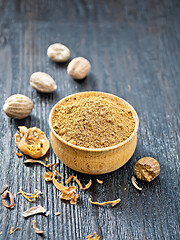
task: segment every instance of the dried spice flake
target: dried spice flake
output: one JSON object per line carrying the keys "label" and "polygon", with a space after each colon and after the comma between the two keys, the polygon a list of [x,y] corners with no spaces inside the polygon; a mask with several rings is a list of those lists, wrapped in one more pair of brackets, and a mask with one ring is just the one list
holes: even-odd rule
{"label": "dried spice flake", "polygon": [[76,186],[71,186],[67,187],[65,186],[61,183],[60,183],[55,179],[56,171],[54,171],[53,179],[53,183],[57,189],[61,191],[62,193],[59,197],[61,198],[59,199],[70,200],[71,205],[72,204],[76,204],[77,202],[77,198],[78,200],[79,196],[80,195],[76,194]]}
{"label": "dried spice flake", "polygon": [[112,204],[112,208],[113,207],[120,202],[120,199],[115,200],[111,201],[103,202],[102,203],[96,202],[91,201],[91,198],[89,198],[89,202],[92,204],[101,206],[109,204]]}
{"label": "dried spice flake", "polygon": [[136,189],[141,191],[142,189],[142,188],[138,186],[136,179],[133,175],[131,179],[133,185]]}
{"label": "dried spice flake", "polygon": [[60,215],[61,213],[60,212],[56,212],[55,215],[56,216]]}
{"label": "dried spice flake", "polygon": [[27,155],[31,156],[33,158],[39,158],[45,155],[49,149],[50,145],[50,144],[44,132],[43,132],[38,128],[34,127],[29,129],[24,126],[20,126],[15,136],[15,140],[16,144],[20,151]]}
{"label": "dried spice flake", "polygon": [[84,190],[88,189],[91,185],[92,184],[92,180],[90,178],[90,182],[89,180],[88,185],[87,183],[83,189],[83,187],[81,183],[77,178],[76,176],[72,175],[65,181],[66,184],[70,183],[70,182],[74,177],[74,179],[80,188],[82,190]]}
{"label": "dried spice flake", "polygon": [[39,160],[29,159],[28,159],[24,161],[25,165],[26,163],[30,163],[34,164],[35,163],[40,164],[46,167],[48,166],[43,162]]}
{"label": "dried spice flake", "polygon": [[10,234],[12,234],[17,231],[20,230],[20,227],[17,227],[15,230],[13,226],[10,230]]}
{"label": "dried spice flake", "polygon": [[30,208],[23,212],[22,215],[24,217],[28,217],[33,215],[42,213],[46,213],[46,209],[39,205],[38,206]]}
{"label": "dried spice flake", "polygon": [[98,179],[95,180],[100,184],[103,184],[103,181]]}
{"label": "dried spice flake", "polygon": [[74,179],[80,188],[81,190],[83,187],[81,183],[77,178],[76,176],[72,175],[65,181],[65,185],[66,184],[70,183],[73,178],[74,178]]}
{"label": "dried spice flake", "polygon": [[3,199],[5,199],[9,197],[10,201],[10,205],[7,204],[5,200],[2,200],[2,204],[3,203],[5,207],[9,208],[13,208],[15,205],[14,201],[14,197],[12,193],[6,190],[2,195],[1,195]]}
{"label": "dried spice flake", "polygon": [[65,200],[70,200],[70,204],[76,204],[77,202],[78,197],[79,199],[79,194],[77,194],[74,188],[74,186],[70,186],[69,188],[68,186],[68,189],[61,193],[63,194],[59,195],[59,198]]}
{"label": "dried spice flake", "polygon": [[45,170],[44,176],[44,180],[47,181],[52,181],[53,179],[52,180],[53,174],[53,172],[46,172]]}
{"label": "dried spice flake", "polygon": [[56,170],[57,175],[63,179],[65,178],[57,171]]}
{"label": "dried spice flake", "polygon": [[76,204],[77,202],[78,197],[79,199],[79,194],[76,193],[76,186],[71,186],[67,187],[65,186],[61,183],[60,183],[55,179],[56,171],[54,171],[53,179],[53,183],[57,189],[61,191],[62,193],[63,194],[59,195],[59,198],[65,200],[70,200],[70,204]]}
{"label": "dried spice flake", "polygon": [[45,165],[45,167],[50,168],[55,165],[55,163],[51,163],[47,165]]}
{"label": "dried spice flake", "polygon": [[22,196],[28,200],[30,202],[34,202],[36,198],[38,198],[41,193],[42,195],[42,192],[36,189],[35,188],[35,192],[34,190],[35,194],[29,193],[22,191],[22,190],[20,187],[18,194],[22,194]]}
{"label": "dried spice flake", "polygon": [[24,161],[25,164],[30,163],[34,164],[35,163],[40,164],[46,167],[47,168],[49,168],[55,165],[55,163],[51,163],[47,165],[43,162],[39,160],[29,159],[28,159]]}
{"label": "dried spice flake", "polygon": [[39,229],[36,225],[36,221],[34,220],[31,222],[33,223],[33,227],[36,233],[37,234],[41,234],[45,232],[41,230],[39,230]]}
{"label": "dried spice flake", "polygon": [[22,153],[18,153],[16,150],[16,148],[14,148],[14,151],[17,156],[20,157],[22,156]]}
{"label": "dried spice flake", "polygon": [[55,178],[56,172],[57,171],[55,171],[52,178],[54,186],[60,191],[64,191],[65,190],[69,188],[64,186],[63,186],[62,182],[59,183]]}
{"label": "dried spice flake", "polygon": [[[58,182],[56,178],[55,179],[57,172],[55,169],[53,172],[46,172],[44,173],[44,177],[45,181],[53,181],[54,186],[60,191],[61,191],[61,195],[59,195],[59,198],[65,200],[70,200],[70,204],[76,204],[77,202],[78,197],[79,199],[79,194],[76,193],[76,186],[71,186],[67,187],[62,184],[62,182]],[[57,166],[56,164],[55,168]]]}
{"label": "dried spice flake", "polygon": [[84,188],[80,189],[82,190],[86,190],[89,189],[92,184],[92,180],[90,179],[88,183],[86,184]]}
{"label": "dried spice flake", "polygon": [[94,232],[94,238],[93,235],[89,235],[85,238],[87,238],[87,240],[99,240],[101,238],[96,234],[98,233]]}
{"label": "dried spice flake", "polygon": [[54,171],[56,171],[56,174],[60,176],[58,177],[61,177],[63,180],[64,178],[56,169],[56,168],[59,164],[59,162],[55,164],[54,167]]}

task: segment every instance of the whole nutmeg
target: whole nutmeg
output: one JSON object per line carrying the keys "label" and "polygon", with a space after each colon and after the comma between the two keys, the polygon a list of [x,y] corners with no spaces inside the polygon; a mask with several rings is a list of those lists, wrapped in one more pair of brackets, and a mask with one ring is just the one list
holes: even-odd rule
{"label": "whole nutmeg", "polygon": [[69,59],[70,55],[70,50],[64,45],[60,43],[56,43],[51,45],[50,45],[47,50],[47,56],[53,60],[53,61],[58,62],[65,62]]}
{"label": "whole nutmeg", "polygon": [[80,80],[86,77],[89,72],[91,68],[91,66],[90,62],[86,59],[82,57],[77,57],[75,58],[68,64],[67,71],[69,75],[75,79]]}
{"label": "whole nutmeg", "polygon": [[151,157],[144,157],[144,158],[139,159],[135,166],[135,173],[137,177],[138,178],[142,180],[147,181],[149,182],[153,180],[159,175],[160,171],[160,165],[158,161]]}
{"label": "whole nutmeg", "polygon": [[32,87],[41,92],[48,93],[53,92],[57,87],[57,86],[54,80],[49,74],[42,72],[36,72],[32,74],[30,78],[30,83]]}
{"label": "whole nutmeg", "polygon": [[32,103],[31,99],[24,95],[20,94],[17,94],[10,96],[5,102],[3,109],[7,116],[12,117],[10,118],[22,119],[30,115],[32,111],[33,107],[33,103]]}

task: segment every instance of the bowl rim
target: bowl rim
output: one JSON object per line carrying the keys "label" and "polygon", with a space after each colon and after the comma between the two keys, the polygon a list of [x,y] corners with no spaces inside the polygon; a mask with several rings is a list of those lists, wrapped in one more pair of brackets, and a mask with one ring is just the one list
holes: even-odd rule
{"label": "bowl rim", "polygon": [[[69,95],[63,98],[54,105],[51,110],[49,114],[49,125],[50,129],[58,140],[72,148],[73,148],[84,151],[91,152],[102,152],[112,150],[121,147],[130,141],[134,136],[137,133],[139,125],[139,120],[137,112],[135,110],[132,105],[122,98],[119,97],[113,94],[99,91],[87,91],[83,92],[80,92],[72,94]],[[133,113],[133,116],[135,120],[135,127],[133,132],[132,133],[126,140],[115,145],[103,148],[88,148],[75,145],[70,143],[66,141],[56,133],[52,126],[51,122],[52,114],[57,105],[59,105],[59,103],[71,97],[79,95],[86,94],[88,95],[90,93],[97,94],[107,96],[111,96],[111,97],[120,99],[123,102],[130,107]]]}

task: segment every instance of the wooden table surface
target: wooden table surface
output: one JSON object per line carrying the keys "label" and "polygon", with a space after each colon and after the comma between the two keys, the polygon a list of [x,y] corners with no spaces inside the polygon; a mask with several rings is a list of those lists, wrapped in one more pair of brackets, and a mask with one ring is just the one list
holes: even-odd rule
{"label": "wooden table surface", "polygon": [[[179,225],[180,207],[179,185],[180,173],[179,155],[180,137],[179,133],[180,121],[179,109],[180,95],[180,1],[176,0],[138,1],[128,0],[118,1],[114,0],[108,1],[69,0],[65,1],[35,0],[28,1],[0,0],[0,105],[0,123],[0,176],[1,186],[8,183],[10,191],[15,195],[16,207],[12,210],[7,209],[0,202],[0,239],[46,239],[75,240],[84,239],[87,235],[96,232],[102,240],[171,239],[180,239]],[[100,176],[90,176],[77,173],[60,163],[59,170],[66,178],[72,174],[77,176],[84,185],[91,177],[93,184],[89,190],[80,192],[80,198],[75,206],[62,202],[58,197],[59,193],[51,183],[47,184],[44,180],[43,176],[45,169],[41,165],[25,166],[22,161],[28,157],[18,158],[14,153],[15,143],[14,136],[19,125],[30,127],[35,126],[40,128],[49,136],[48,115],[53,105],[62,98],[73,93],[90,90],[104,91],[114,94],[123,98],[133,105],[139,115],[140,123],[137,148],[133,156],[125,166],[115,172]],[[88,77],[82,81],[75,81],[66,74],[67,63],[61,64],[54,63],[47,57],[46,52],[49,45],[55,42],[62,42],[71,49],[71,58],[82,55],[91,61],[92,69]],[[147,156],[155,157],[160,163],[161,167],[160,176],[151,183],[137,182],[144,189],[140,192],[131,185],[131,177],[134,173],[134,166],[138,159]],[[22,120],[9,119],[4,113],[2,107],[7,97],[17,93],[25,94],[33,100],[34,108],[30,117]],[[29,83],[30,75],[37,71],[42,71],[50,74],[55,80],[58,86],[57,90],[51,94],[42,94],[31,88]],[[25,209],[39,204],[51,211],[48,217],[38,215],[25,220],[21,214]],[[33,192],[36,187],[43,192],[42,197],[34,203],[30,203],[17,193],[20,187],[27,192]],[[92,206],[88,201],[89,197],[98,202],[121,198],[121,202],[113,208],[109,206]],[[39,228],[45,231],[44,237],[37,236],[32,227],[32,219],[36,220]],[[58,162],[57,158],[51,149],[47,156],[50,162]],[[10,227],[20,227],[20,231],[10,235]],[[96,178],[104,180],[102,186],[96,182]],[[60,212],[60,216],[55,216],[54,212]]]}

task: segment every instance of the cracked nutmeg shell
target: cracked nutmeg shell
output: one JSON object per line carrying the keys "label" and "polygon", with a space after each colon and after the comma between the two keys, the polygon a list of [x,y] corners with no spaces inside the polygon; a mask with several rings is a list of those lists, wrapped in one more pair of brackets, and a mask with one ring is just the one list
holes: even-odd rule
{"label": "cracked nutmeg shell", "polygon": [[33,158],[39,158],[45,155],[49,149],[50,148],[50,144],[44,132],[39,129],[40,128],[35,127],[29,128],[29,129],[24,126],[19,126],[19,132],[18,130],[15,136],[15,140],[16,144],[20,151],[27,155],[31,156]]}
{"label": "cracked nutmeg shell", "polygon": [[135,166],[135,173],[137,177],[138,178],[145,181],[150,182],[156,178],[159,175],[160,171],[160,165],[158,161],[151,157],[146,157],[139,159]]}

